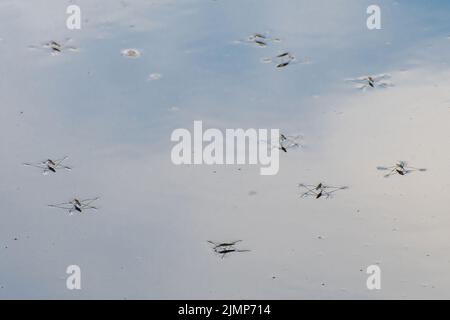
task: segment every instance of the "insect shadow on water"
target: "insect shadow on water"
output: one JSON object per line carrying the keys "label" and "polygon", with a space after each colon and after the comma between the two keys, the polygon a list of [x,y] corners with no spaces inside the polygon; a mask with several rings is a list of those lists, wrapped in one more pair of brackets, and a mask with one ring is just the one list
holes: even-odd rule
{"label": "insect shadow on water", "polygon": [[333,197],[335,192],[342,190],[348,189],[348,187],[346,186],[331,186],[320,183],[316,185],[310,185],[299,183],[298,187],[305,191],[302,192],[300,196],[303,198],[308,197],[312,197],[316,199],[323,198],[329,199]]}
{"label": "insect shadow on water", "polygon": [[355,83],[355,88],[359,89],[360,90],[365,91],[368,89],[382,88],[386,88],[394,86],[390,81],[385,81],[392,78],[389,74],[378,74],[380,75],[366,76],[359,77],[357,78],[345,79],[345,81]]}
{"label": "insect shadow on water", "polygon": [[23,163],[24,166],[29,166],[41,169],[43,175],[47,175],[51,172],[52,173],[56,173],[58,169],[59,170],[65,170],[69,171],[73,169],[72,168],[63,164],[64,161],[68,159],[67,155],[65,158],[55,160],[49,159],[46,160],[33,163]]}
{"label": "insect shadow on water", "polygon": [[387,171],[389,172],[383,176],[387,178],[389,177],[396,174],[403,176],[412,172],[418,171],[420,172],[424,172],[428,170],[425,168],[419,168],[413,167],[408,165],[406,161],[400,161],[393,166],[386,167],[384,166],[379,166],[378,165],[377,170],[383,171]]}
{"label": "insect shadow on water", "polygon": [[242,242],[242,240],[231,241],[227,242],[216,242],[208,240],[207,242],[212,245],[212,250],[213,248],[214,253],[218,254],[222,259],[227,255],[231,253],[246,252],[250,252],[250,250],[243,249],[239,249],[235,248],[235,245],[240,242]]}
{"label": "insect shadow on water", "polygon": [[75,198],[72,200],[68,202],[57,204],[47,205],[50,207],[61,209],[68,211],[69,215],[73,215],[75,213],[85,213],[85,211],[92,210],[98,210],[99,208],[91,204],[101,198],[97,197],[94,197],[96,198],[85,199],[81,199]]}

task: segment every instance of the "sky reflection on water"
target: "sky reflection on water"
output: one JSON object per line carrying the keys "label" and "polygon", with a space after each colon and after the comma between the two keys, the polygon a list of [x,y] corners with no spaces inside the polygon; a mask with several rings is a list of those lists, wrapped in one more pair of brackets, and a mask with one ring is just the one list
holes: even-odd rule
{"label": "sky reflection on water", "polygon": [[[450,26],[448,1],[377,1],[382,9],[383,30],[369,31],[366,26],[366,8],[372,1],[275,1],[263,0],[107,1],[4,1],[0,3],[1,106],[0,111],[0,218],[0,298],[151,298],[155,299],[212,298],[260,299],[339,298],[449,298],[450,288],[448,245],[448,195],[450,176],[448,151]],[[262,178],[257,167],[175,167],[170,160],[170,133],[177,128],[192,128],[194,120],[202,120],[208,128],[278,128],[286,132],[301,132],[305,137],[305,149],[282,155],[279,175]],[[68,200],[75,194],[81,197],[101,196],[98,214],[70,217],[45,205]],[[298,182],[314,183],[325,180],[332,184],[351,186],[333,199],[319,202],[299,198]],[[48,177],[20,165],[24,162],[69,155],[73,171]],[[391,73],[395,88],[360,93],[343,79],[378,73]],[[206,241],[242,238],[251,252],[221,260],[212,254]],[[428,172],[386,179],[374,168],[400,160],[428,168]],[[300,58],[311,57],[311,64],[297,64],[281,70],[259,61],[288,50]],[[55,58],[46,50],[31,50],[28,46],[69,37],[80,52],[65,51]],[[70,31],[65,28],[65,9],[71,2],[81,6],[84,21],[81,31]],[[234,42],[256,32],[267,32],[283,41],[262,48]],[[83,289],[76,292],[65,289],[65,268],[72,263],[81,266]],[[382,267],[382,291],[367,291],[365,267],[377,263]],[[141,57],[129,60],[120,54],[126,48],[138,48]],[[148,82],[151,74],[161,76]]]}

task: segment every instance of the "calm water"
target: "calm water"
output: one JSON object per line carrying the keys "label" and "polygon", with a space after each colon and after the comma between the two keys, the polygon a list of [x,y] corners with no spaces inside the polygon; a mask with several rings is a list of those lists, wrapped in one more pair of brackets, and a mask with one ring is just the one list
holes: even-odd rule
{"label": "calm water", "polygon": [[[370,31],[366,26],[366,9],[373,1],[251,0],[110,1],[0,0],[0,287],[0,298],[111,298],[176,299],[199,298],[269,299],[332,298],[450,298],[449,211],[450,152],[448,148],[450,111],[450,26],[448,1],[377,1],[382,11],[382,29]],[[194,120],[202,120],[206,128],[278,128],[285,133],[303,133],[305,148],[282,154],[280,172],[275,176],[260,176],[258,166],[174,166],[170,159],[172,131],[177,128],[192,129]],[[83,198],[100,196],[98,213],[71,216],[47,205],[67,201],[76,196]],[[329,200],[301,199],[297,183],[319,183],[350,186]],[[395,87],[363,91],[354,89],[345,79],[388,72]],[[44,177],[37,168],[25,168],[21,163],[66,156],[74,170]],[[385,179],[376,166],[393,164],[400,159],[429,170]],[[252,252],[232,254],[223,259],[214,255],[206,240],[224,241],[242,239],[241,247]],[[311,58],[311,64],[295,64],[280,70],[259,60],[290,50],[298,59]],[[66,267],[75,263],[82,269],[82,291],[66,290]],[[82,30],[70,31],[65,26],[67,5],[78,4],[82,11]],[[366,290],[366,267],[377,263],[382,271],[382,290]],[[256,32],[282,39],[264,48],[237,42]],[[72,38],[66,45],[79,47],[79,52],[64,50],[57,57],[39,45],[54,40],[63,43],[66,38]],[[121,56],[122,49],[136,48],[141,54],[135,60]]]}

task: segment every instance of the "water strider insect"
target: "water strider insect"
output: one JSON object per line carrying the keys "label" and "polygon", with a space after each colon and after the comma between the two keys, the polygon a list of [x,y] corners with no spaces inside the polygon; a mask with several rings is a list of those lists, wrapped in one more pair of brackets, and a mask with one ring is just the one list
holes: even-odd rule
{"label": "water strider insect", "polygon": [[207,242],[214,246],[212,248],[216,254],[220,255],[222,259],[228,254],[232,253],[241,252],[248,252],[251,250],[241,249],[236,249],[235,246],[238,243],[243,241],[241,240],[232,241],[224,242],[216,242],[208,240]]}
{"label": "water strider insect", "polygon": [[299,187],[306,190],[301,195],[301,197],[313,197],[316,199],[320,199],[318,198],[324,197],[327,199],[332,197],[334,193],[340,190],[344,190],[349,188],[346,186],[342,186],[338,187],[334,186],[329,186],[322,183],[320,183],[316,185],[308,185],[300,183],[298,186]]}
{"label": "water strider insect", "polygon": [[289,65],[301,63],[299,64],[308,64],[311,62],[309,58],[305,58],[301,60],[298,60],[292,53],[288,52],[284,52],[282,53],[277,55],[273,57],[260,59],[262,63],[275,63],[277,69],[283,68]]}
{"label": "water strider insect", "polygon": [[42,45],[37,46],[33,45],[29,46],[30,49],[50,49],[50,51],[51,55],[55,56],[61,54],[63,50],[67,50],[69,51],[76,52],[80,50],[76,47],[72,46],[67,46],[66,44],[73,40],[70,38],[66,38],[65,42],[60,42],[53,40],[40,44]]}
{"label": "water strider insect", "polygon": [[356,83],[356,88],[364,91],[369,88],[385,88],[393,86],[394,85],[390,82],[386,81],[383,80],[387,80],[391,78],[392,77],[388,74],[381,74],[377,75],[369,76],[364,76],[356,78],[351,79],[347,79],[344,81]]}
{"label": "water strider insect", "polygon": [[278,42],[282,41],[278,38],[272,38],[264,34],[260,33],[255,33],[247,37],[247,39],[243,40],[237,40],[236,43],[243,43],[254,44],[258,46],[259,47],[265,47],[267,46],[269,42]]}
{"label": "water strider insect", "polygon": [[76,212],[80,213],[84,213],[87,210],[98,210],[98,207],[92,206],[91,204],[95,201],[99,199],[99,197],[95,197],[97,198],[85,199],[81,199],[75,198],[72,200],[68,202],[58,204],[50,205],[48,206],[60,209],[68,210],[70,216]]}
{"label": "water strider insect", "polygon": [[383,176],[387,178],[395,174],[397,174],[403,176],[412,172],[416,171],[423,172],[428,170],[425,168],[418,168],[409,166],[406,161],[400,161],[393,166],[388,167],[380,166],[377,167],[377,170],[384,171],[389,171],[388,173]]}
{"label": "water strider insect", "polygon": [[55,173],[59,170],[63,169],[68,171],[72,170],[72,168],[63,164],[63,162],[69,157],[65,157],[57,160],[47,159],[48,160],[41,161],[34,163],[26,163],[22,164],[25,166],[29,166],[38,168],[43,170],[42,172],[44,176],[45,175],[49,174],[50,172]]}
{"label": "water strider insect", "polygon": [[215,250],[219,248],[234,246],[236,243],[241,242],[243,241],[241,240],[235,240],[237,241],[219,243],[212,241],[208,240],[207,242],[213,245],[213,249]]}
{"label": "water strider insect", "polygon": [[303,137],[302,135],[286,135],[282,133],[280,134],[279,143],[279,149],[287,153],[287,149],[301,147],[300,140],[304,138]]}
{"label": "water strider insect", "polygon": [[297,148],[303,146],[299,142],[303,139],[303,135],[289,135],[281,133],[280,134],[279,139],[277,143],[272,144],[265,140],[261,140],[261,142],[263,142],[267,144],[273,148],[277,148],[281,150],[286,153],[288,152],[288,149]]}

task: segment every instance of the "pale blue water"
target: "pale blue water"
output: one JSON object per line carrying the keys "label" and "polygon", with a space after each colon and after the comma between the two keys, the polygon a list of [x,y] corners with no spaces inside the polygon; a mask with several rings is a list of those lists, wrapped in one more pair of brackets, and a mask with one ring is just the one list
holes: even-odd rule
{"label": "pale blue water", "polygon": [[[246,0],[114,1],[0,1],[0,131],[0,298],[173,298],[449,298],[450,283],[447,229],[450,225],[446,198],[449,187],[448,151],[450,26],[448,1],[377,1],[382,11],[382,30],[368,30],[366,9],[373,1]],[[280,173],[273,177],[260,177],[258,167],[175,167],[170,160],[170,133],[177,128],[192,128],[194,120],[202,120],[207,128],[279,128],[285,132],[304,134],[306,148],[282,155]],[[299,198],[298,182],[313,183],[325,180],[330,184],[350,185],[332,200],[319,202]],[[82,197],[101,196],[98,214],[71,216],[46,205],[70,200],[75,195]],[[358,92],[343,79],[390,72],[395,87],[379,91]],[[37,169],[22,167],[23,162],[67,156],[74,170],[43,177]],[[374,167],[388,164],[407,159],[413,165],[428,167],[428,172],[384,180]],[[205,240],[225,240],[244,239],[242,246],[253,251],[221,259],[213,254]],[[80,51],[51,56],[48,50],[30,50],[28,46],[69,37]],[[293,65],[281,70],[259,61],[288,50],[300,58],[309,57],[313,63]],[[382,291],[366,290],[364,268],[378,262],[383,272]],[[80,5],[83,19],[82,30],[72,31],[65,28],[65,8],[72,3]],[[65,268],[72,263],[82,268],[82,291],[68,291],[65,285]],[[235,42],[257,32],[281,38],[281,43],[272,42],[265,48]],[[138,59],[123,58],[121,50],[134,47],[142,53]],[[161,78],[148,82],[149,74],[161,74]]]}

